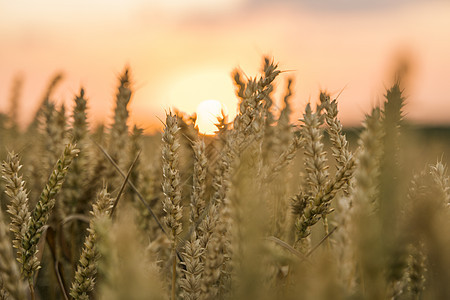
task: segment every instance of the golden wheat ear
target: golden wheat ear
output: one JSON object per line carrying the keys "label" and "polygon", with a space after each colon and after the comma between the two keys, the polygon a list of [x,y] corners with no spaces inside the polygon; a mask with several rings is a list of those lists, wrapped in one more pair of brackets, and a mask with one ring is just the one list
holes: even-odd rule
{"label": "golden wheat ear", "polygon": [[448,206],[450,205],[450,180],[448,175],[447,174],[447,166],[440,161],[439,161],[434,165],[430,166],[430,172],[435,183],[438,189],[440,195],[445,205]]}
{"label": "golden wheat ear", "polygon": [[207,165],[208,161],[206,156],[205,145],[204,140],[199,140],[194,143],[193,148],[195,160],[194,164],[193,177],[193,185],[192,190],[190,208],[191,206],[191,214],[190,218],[191,226],[195,227],[204,211],[206,206],[205,196],[206,188],[206,183]]}
{"label": "golden wheat ear", "polygon": [[[129,116],[128,106],[130,102],[132,95],[130,72],[128,68],[126,68],[119,78],[120,82],[116,96],[113,122],[109,131],[108,138],[108,145],[107,149],[109,154],[121,169],[125,170],[127,162],[126,156],[122,155],[122,149],[126,149],[129,144],[129,129],[127,123]],[[120,186],[121,182],[121,179],[116,172],[112,165],[108,164],[105,171],[105,178],[110,185],[111,186]]]}
{"label": "golden wheat ear", "polygon": [[197,237],[194,231],[191,237],[191,240],[186,242],[184,247],[183,258],[184,260],[183,265],[187,268],[182,270],[184,276],[179,281],[180,287],[183,291],[183,299],[199,299],[201,296],[201,277],[203,272],[203,268],[202,257],[204,250],[201,246],[201,241]]}
{"label": "golden wheat ear", "polygon": [[166,122],[162,139],[163,141],[162,155],[163,161],[163,183],[162,185],[164,196],[162,203],[165,214],[164,219],[166,225],[170,231],[170,236],[172,247],[172,267],[171,298],[175,300],[176,294],[177,258],[176,252],[178,237],[182,231],[182,224],[183,210],[181,202],[181,189],[180,174],[178,169],[179,151],[180,145],[177,134],[180,129],[178,125],[177,116],[170,112],[166,116]]}
{"label": "golden wheat ear", "polygon": [[69,143],[62,154],[50,176],[48,181],[40,196],[39,200],[26,225],[25,233],[21,242],[20,251],[24,254],[20,262],[22,266],[21,272],[23,277],[27,279],[30,284],[30,289],[33,285],[33,274],[41,267],[37,257],[37,245],[54,206],[55,204],[55,198],[62,186],[70,165],[79,152],[79,150],[75,148],[75,145]]}
{"label": "golden wheat ear", "polygon": [[22,166],[20,163],[19,155],[12,152],[8,154],[7,160],[2,163],[2,177],[6,184],[6,188],[5,192],[10,199],[7,212],[10,216],[11,221],[10,224],[10,230],[13,234],[13,247],[17,249],[17,256],[19,261],[22,260],[23,254],[21,251],[21,242],[24,236],[27,222],[28,222],[31,215],[29,209],[28,191],[26,190],[25,183],[20,173]]}
{"label": "golden wheat ear", "polygon": [[[330,100],[330,96],[324,93],[321,93],[320,98],[321,104],[325,111],[325,119],[328,126],[327,131],[332,144],[331,148],[332,154],[336,161],[337,165],[337,169],[344,167],[349,160],[351,160],[352,156],[351,152],[349,151],[349,147],[348,142],[344,133],[343,132],[343,127],[341,123],[338,118],[338,109],[337,100]],[[348,189],[346,192],[348,193]]]}
{"label": "golden wheat ear", "polygon": [[75,299],[89,299],[90,293],[94,290],[96,274],[97,274],[98,262],[100,256],[97,248],[98,236],[96,230],[95,231],[96,222],[104,218],[109,218],[113,204],[112,200],[105,187],[98,193],[96,202],[93,205],[91,213],[92,217],[89,224],[89,228],[87,230],[88,234],[86,237],[77,268],[75,273],[75,277],[69,294]]}
{"label": "golden wheat ear", "polygon": [[62,191],[63,195],[62,197],[64,204],[65,213],[68,215],[75,213],[86,212],[89,210],[86,197],[83,197],[87,187],[86,178],[90,178],[92,172],[90,164],[90,159],[88,135],[89,135],[86,108],[87,110],[87,101],[85,97],[85,92],[83,88],[81,88],[79,94],[74,98],[75,105],[73,109],[72,118],[73,119],[69,133],[71,140],[75,143],[80,150],[79,154],[74,160],[71,167],[72,171],[68,174]]}

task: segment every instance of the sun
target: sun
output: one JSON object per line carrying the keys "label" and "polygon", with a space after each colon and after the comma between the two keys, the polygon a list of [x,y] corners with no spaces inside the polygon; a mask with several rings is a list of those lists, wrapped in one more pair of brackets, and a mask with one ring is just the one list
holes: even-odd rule
{"label": "sun", "polygon": [[218,123],[218,117],[222,117],[222,110],[227,115],[227,110],[224,104],[216,100],[206,100],[201,102],[198,106],[196,110],[197,116],[196,124],[199,128],[199,132],[206,135],[214,135],[217,130],[216,124]]}

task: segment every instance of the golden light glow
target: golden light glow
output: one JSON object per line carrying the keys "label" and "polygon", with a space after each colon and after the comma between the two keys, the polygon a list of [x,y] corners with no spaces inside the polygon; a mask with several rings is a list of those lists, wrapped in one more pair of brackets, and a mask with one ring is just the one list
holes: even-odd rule
{"label": "golden light glow", "polygon": [[196,111],[197,113],[197,119],[196,124],[199,128],[199,132],[206,135],[213,135],[218,128],[214,125],[218,123],[218,117],[222,117],[222,110],[226,116],[227,114],[227,110],[225,106],[220,102],[216,100],[205,100],[199,104]]}

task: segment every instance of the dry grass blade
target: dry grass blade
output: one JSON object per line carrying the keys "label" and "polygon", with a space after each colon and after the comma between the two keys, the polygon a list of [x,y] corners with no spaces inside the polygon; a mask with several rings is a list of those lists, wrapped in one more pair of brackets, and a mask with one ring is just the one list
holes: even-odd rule
{"label": "dry grass blade", "polygon": [[305,256],[307,257],[311,256],[314,251],[324,242],[338,229],[338,226],[335,227],[321,239],[319,243],[314,246]]}
{"label": "dry grass blade", "polygon": [[[166,236],[168,236],[168,234],[156,215],[151,208],[144,199],[144,198],[133,183],[129,181],[129,185],[134,191],[138,196],[139,199],[142,203],[147,209],[150,213],[157,223],[159,227]],[[113,165],[123,178],[126,178],[126,176],[122,170],[119,167],[112,158],[103,147],[96,142],[96,141],[92,140],[94,143],[101,151],[112,165]]]}
{"label": "dry grass blade", "polygon": [[313,252],[317,250],[319,246],[323,244],[338,228],[338,226],[335,226],[332,230],[323,237],[312,249],[305,254],[302,253],[284,241],[276,237],[272,236],[265,238],[267,240],[272,241],[284,248],[299,258],[303,261],[308,259],[313,253]]}
{"label": "dry grass blade", "polygon": [[62,220],[60,225],[64,225],[71,222],[76,220],[79,221],[86,223],[89,223],[89,218],[82,214],[73,214],[68,216]]}
{"label": "dry grass blade", "polygon": [[115,200],[112,208],[110,214],[112,218],[121,197],[123,193],[125,187],[127,183],[133,169],[135,165],[138,160],[141,153],[141,151],[140,150],[129,169],[127,174],[121,187],[117,196]]}
{"label": "dry grass blade", "polygon": [[286,249],[293,254],[299,258],[303,260],[307,260],[307,256],[302,253],[294,248],[292,246],[278,238],[274,236],[271,236],[264,239],[275,242],[277,244],[282,247]]}

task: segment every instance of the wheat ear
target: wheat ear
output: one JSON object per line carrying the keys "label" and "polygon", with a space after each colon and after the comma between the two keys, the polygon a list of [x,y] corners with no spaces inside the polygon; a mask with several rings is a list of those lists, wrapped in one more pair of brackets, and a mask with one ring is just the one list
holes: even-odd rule
{"label": "wheat ear", "polygon": [[20,164],[19,156],[13,152],[8,154],[7,161],[2,163],[2,168],[3,178],[6,183],[6,194],[12,199],[8,207],[8,212],[11,219],[10,230],[13,234],[13,247],[17,249],[17,256],[19,261],[23,259],[23,254],[21,246],[21,242],[25,234],[27,221],[29,221],[30,215],[28,204],[28,192],[25,187],[25,183],[19,173],[22,167]]}
{"label": "wheat ear", "polygon": [[8,300],[9,296],[9,295],[4,286],[3,280],[0,276],[0,300]]}
{"label": "wheat ear", "polygon": [[264,181],[269,181],[276,177],[280,172],[284,168],[294,159],[297,151],[303,144],[303,141],[301,136],[295,133],[294,134],[286,149],[280,155],[270,167],[266,167],[264,171]]}
{"label": "wheat ear", "polygon": [[235,70],[233,76],[235,84],[237,88],[237,95],[240,99],[239,108],[239,112],[234,121],[233,141],[234,147],[234,152],[238,153],[242,150],[243,144],[248,136],[252,133],[257,133],[256,138],[263,135],[264,120],[261,120],[261,110],[264,106],[260,106],[261,102],[268,97],[268,96],[273,90],[272,82],[280,72],[277,68],[276,64],[266,57],[264,60],[263,71],[264,73],[262,77],[258,80],[250,78],[246,83],[241,80],[242,76],[240,70]]}
{"label": "wheat ear", "polygon": [[330,206],[332,200],[336,194],[352,176],[355,168],[355,159],[351,158],[344,167],[341,167],[338,171],[334,180],[327,183],[323,189],[313,197],[304,196],[298,195],[296,198],[296,207],[301,213],[300,217],[296,220],[297,236],[298,240],[304,239],[310,235],[310,227],[326,215],[330,214],[333,210]]}
{"label": "wheat ear", "polygon": [[64,74],[60,73],[56,73],[52,78],[48,85],[45,93],[43,98],[42,99],[38,109],[35,114],[33,118],[33,120],[28,127],[27,130],[28,133],[32,133],[37,129],[40,122],[41,117],[43,114],[44,109],[45,111],[45,106],[47,106],[50,100],[50,97],[55,89],[62,80],[64,78]]}
{"label": "wheat ear", "polygon": [[[127,68],[120,77],[120,83],[116,97],[116,106],[114,112],[114,121],[109,133],[108,146],[108,151],[110,155],[121,169],[126,169],[126,161],[121,154],[121,149],[126,149],[128,145],[128,127],[127,123],[129,115],[129,112],[127,107],[130,101],[132,93],[131,87],[130,74],[129,70]],[[112,184],[120,186],[121,180],[116,173],[113,166],[109,165],[108,164],[106,177]]]}
{"label": "wheat ear", "polygon": [[44,122],[45,138],[44,142],[45,148],[45,157],[47,161],[47,167],[50,171],[53,167],[55,162],[58,158],[62,150],[65,143],[65,139],[67,131],[66,124],[65,107],[63,104],[59,110],[56,108],[54,103],[49,102],[45,105],[44,116]]}
{"label": "wheat ear", "polygon": [[66,147],[61,157],[58,161],[49,179],[29,220],[26,224],[26,229],[21,244],[23,256],[20,261],[22,265],[21,273],[29,282],[31,288],[33,284],[33,275],[38,268],[39,270],[39,262],[37,258],[37,245],[39,241],[45,225],[46,225],[52,210],[55,204],[55,199],[56,195],[60,190],[72,161],[75,158],[79,151],[75,147],[75,145],[69,143]]}
{"label": "wheat ear", "polygon": [[204,141],[200,140],[194,143],[193,148],[195,159],[194,165],[193,180],[193,185],[191,199],[191,213],[190,220],[191,224],[196,225],[200,217],[205,209],[206,175],[207,171],[207,162],[208,162],[205,151],[205,145]]}
{"label": "wheat ear", "polygon": [[292,97],[292,81],[291,77],[288,81],[286,89],[286,93],[283,99],[284,106],[280,113],[276,126],[275,130],[276,134],[276,149],[275,153],[278,154],[282,153],[287,145],[291,142],[292,136],[292,125],[290,121],[290,118],[292,111],[290,100]]}
{"label": "wheat ear", "polygon": [[376,108],[372,110],[371,114],[366,116],[364,123],[364,129],[360,136],[358,143],[361,150],[358,155],[357,162],[358,167],[355,173],[356,184],[354,189],[352,198],[356,202],[365,202],[373,204],[375,203],[378,196],[377,184],[380,173],[380,167],[379,162],[381,154],[381,140],[383,131],[380,120],[381,120],[381,112],[379,108]]}
{"label": "wheat ear", "polygon": [[23,87],[24,79],[22,74],[19,74],[15,76],[12,87],[11,92],[10,101],[9,114],[11,118],[11,122],[10,126],[12,131],[17,133],[19,128],[19,112],[20,100],[22,92]]}
{"label": "wheat ear", "polygon": [[302,129],[301,133],[304,141],[304,152],[305,156],[304,161],[305,167],[307,174],[307,188],[308,186],[307,195],[314,196],[318,194],[328,182],[328,170],[326,154],[322,140],[323,136],[323,130],[320,128],[323,123],[323,115],[321,115],[319,106],[314,114],[309,103],[307,104],[304,115]]}
{"label": "wheat ear", "polygon": [[162,203],[165,214],[164,221],[171,232],[170,236],[172,245],[172,287],[171,298],[175,300],[176,292],[176,275],[177,258],[176,254],[177,238],[182,231],[182,224],[181,187],[180,176],[178,168],[178,153],[180,146],[177,135],[179,128],[177,121],[177,116],[170,112],[166,117],[166,122],[162,139],[163,141],[162,155],[163,161],[163,183],[162,185],[164,196]]}
{"label": "wheat ear", "polygon": [[4,222],[3,212],[0,209],[0,277],[3,281],[3,287],[13,299],[21,300],[26,299],[24,286],[22,281],[20,275],[17,265],[15,262],[14,255],[10,243],[10,239],[8,233],[7,227]]}
{"label": "wheat ear", "polygon": [[203,263],[201,262],[201,258],[203,254],[204,248],[201,247],[201,241],[196,237],[195,231],[191,237],[191,240],[186,242],[184,249],[183,255],[184,261],[183,263],[187,269],[183,270],[184,276],[180,281],[180,288],[184,291],[183,296],[184,299],[192,300],[199,299],[201,294],[201,278],[203,270]]}
{"label": "wheat ear", "polygon": [[80,88],[80,94],[76,96],[74,100],[75,104],[72,115],[73,119],[72,127],[70,131],[71,138],[74,143],[76,143],[80,151],[79,155],[74,160],[71,167],[72,171],[68,174],[62,193],[65,195],[63,199],[66,209],[70,214],[75,213],[87,213],[88,210],[86,200],[83,194],[87,186],[85,179],[90,177],[90,172],[88,152],[88,126],[86,110],[87,101],[85,97],[84,89]]}
{"label": "wheat ear", "polygon": [[381,140],[383,130],[381,120],[381,112],[379,108],[374,108],[369,116],[367,115],[364,122],[364,129],[360,135],[358,143],[360,147],[360,151],[357,155],[357,168],[354,175],[354,183],[351,196],[352,208],[353,232],[355,247],[355,253],[360,270],[359,276],[363,282],[371,282],[364,287],[366,295],[376,295],[371,299],[379,298],[383,296],[384,291],[380,290],[380,286],[384,287],[383,269],[376,259],[381,251],[381,243],[374,243],[379,236],[379,222],[374,213],[374,208],[375,202],[378,206],[379,194],[380,160],[382,147]]}
{"label": "wheat ear", "polygon": [[75,275],[74,281],[69,294],[75,299],[89,300],[89,294],[93,291],[95,284],[95,279],[97,272],[97,268],[99,257],[99,253],[96,245],[98,238],[95,228],[95,223],[100,219],[108,217],[112,208],[112,199],[105,188],[98,193],[96,203],[94,204],[91,212],[92,218],[89,225],[88,234],[85,240]]}
{"label": "wheat ear", "polygon": [[336,159],[337,165],[337,169],[343,166],[351,159],[351,154],[348,148],[348,143],[346,137],[343,133],[343,129],[342,125],[338,119],[338,108],[336,100],[330,100],[330,96],[323,92],[320,95],[321,106],[325,109],[325,119],[328,126],[327,131],[330,137],[332,144],[331,148],[333,157]]}
{"label": "wheat ear", "polygon": [[421,242],[420,244],[416,245],[410,247],[410,253],[408,261],[407,274],[406,272],[407,278],[406,282],[407,286],[407,291],[413,299],[419,299],[421,295],[425,289],[425,284],[426,280],[425,276],[427,272],[426,261],[426,257],[424,253],[424,246]]}
{"label": "wheat ear", "polygon": [[435,183],[438,188],[439,192],[442,196],[445,205],[450,206],[450,183],[449,177],[447,174],[447,167],[440,161],[439,160],[436,164],[431,166],[430,168],[432,177]]}

